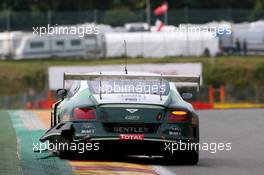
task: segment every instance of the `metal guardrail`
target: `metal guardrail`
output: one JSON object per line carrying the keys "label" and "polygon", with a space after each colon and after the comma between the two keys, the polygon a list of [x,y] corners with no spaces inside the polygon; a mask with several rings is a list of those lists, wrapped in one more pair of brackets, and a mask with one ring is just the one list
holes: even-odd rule
{"label": "metal guardrail", "polygon": [[18,94],[20,95],[10,96],[0,97],[0,109],[22,109],[26,108],[26,105],[31,102],[39,101],[39,100],[47,98],[46,97],[46,96],[42,94],[40,95],[36,95],[34,96],[26,94]]}
{"label": "metal guardrail", "polygon": [[[224,102],[227,103],[253,103],[255,104],[264,103],[264,97],[263,90],[264,92],[264,87],[259,87],[254,89],[244,88],[237,88],[229,86],[224,88],[225,94],[225,98]],[[20,95],[12,96],[0,97],[0,109],[21,109],[26,108],[26,105],[31,102],[35,103],[39,101],[47,98],[45,94],[40,95],[32,96],[26,94],[22,94]],[[191,101],[202,102],[208,103],[210,101],[209,96],[209,86],[202,86],[200,89],[199,93],[197,93],[197,89],[193,87],[185,88],[178,88],[178,89],[180,93],[187,92],[191,92],[193,93],[193,97]],[[215,95],[214,100],[215,103],[220,102],[219,92],[216,88],[214,94]]]}

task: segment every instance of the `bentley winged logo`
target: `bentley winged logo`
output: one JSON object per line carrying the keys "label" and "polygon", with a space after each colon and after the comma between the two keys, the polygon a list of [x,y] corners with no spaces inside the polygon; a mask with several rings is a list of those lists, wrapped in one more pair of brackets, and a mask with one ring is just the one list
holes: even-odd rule
{"label": "bentley winged logo", "polygon": [[132,114],[138,111],[138,109],[127,109],[125,110]]}

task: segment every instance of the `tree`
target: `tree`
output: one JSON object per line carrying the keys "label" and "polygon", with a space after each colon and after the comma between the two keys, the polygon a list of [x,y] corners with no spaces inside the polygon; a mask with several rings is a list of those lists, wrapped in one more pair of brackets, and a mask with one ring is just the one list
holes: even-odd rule
{"label": "tree", "polygon": [[[132,10],[144,9],[146,0],[65,0],[61,1],[49,0],[0,0],[0,9],[5,10],[10,9],[16,11],[46,11],[50,10],[61,11],[78,11],[95,10],[93,9],[102,10],[110,10],[115,9],[126,8]],[[169,9],[195,8],[239,8],[260,10],[264,10],[264,0],[220,0],[222,1],[216,0],[167,0],[169,5]],[[151,8],[153,9],[162,3],[165,0],[151,0]]]}

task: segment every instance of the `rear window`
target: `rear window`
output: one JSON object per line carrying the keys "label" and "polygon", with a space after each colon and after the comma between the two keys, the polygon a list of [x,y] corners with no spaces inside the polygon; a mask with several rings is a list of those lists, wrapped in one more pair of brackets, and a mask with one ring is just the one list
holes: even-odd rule
{"label": "rear window", "polygon": [[170,88],[169,84],[170,83],[165,80],[160,81],[158,80],[101,80],[101,84],[99,80],[94,80],[92,81],[88,81],[88,85],[92,93],[97,94],[101,93],[104,94],[127,93],[125,94],[155,94],[159,95],[160,93],[163,95],[168,95]]}

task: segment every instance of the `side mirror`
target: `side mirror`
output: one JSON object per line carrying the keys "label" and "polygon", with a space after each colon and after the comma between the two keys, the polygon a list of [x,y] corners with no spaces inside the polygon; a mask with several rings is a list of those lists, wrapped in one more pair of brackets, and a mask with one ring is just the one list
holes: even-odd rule
{"label": "side mirror", "polygon": [[192,93],[182,93],[182,95],[181,95],[184,100],[188,100],[192,98],[193,97]]}
{"label": "side mirror", "polygon": [[67,93],[67,90],[65,89],[58,89],[56,92],[57,96],[62,100],[66,97]]}

